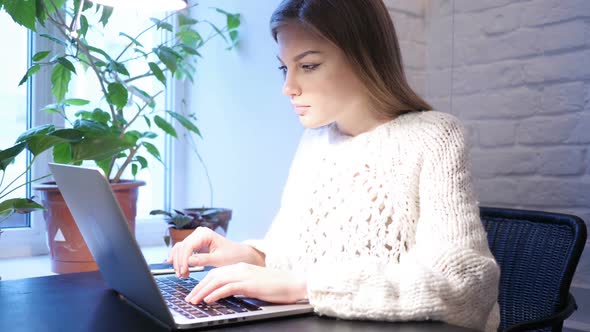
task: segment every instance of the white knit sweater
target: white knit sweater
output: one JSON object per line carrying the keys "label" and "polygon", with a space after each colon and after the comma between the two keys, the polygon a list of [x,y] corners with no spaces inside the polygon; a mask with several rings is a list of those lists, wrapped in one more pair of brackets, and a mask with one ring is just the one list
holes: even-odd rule
{"label": "white knit sweater", "polygon": [[462,127],[456,118],[440,112],[429,111],[407,113],[368,132],[352,137],[341,134],[334,124],[317,129],[308,129],[304,133],[292,164],[279,211],[264,240],[250,243],[265,253],[267,267],[303,273],[307,280],[309,300],[317,313],[349,319],[368,319],[397,321],[431,319],[487,331],[495,331],[499,323],[498,296],[499,270],[488,248],[485,232],[480,221],[476,197],[473,191]]}

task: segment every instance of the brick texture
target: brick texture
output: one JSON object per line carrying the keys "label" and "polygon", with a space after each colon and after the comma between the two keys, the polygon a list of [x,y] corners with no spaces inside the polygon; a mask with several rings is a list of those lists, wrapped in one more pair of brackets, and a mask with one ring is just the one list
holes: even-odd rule
{"label": "brick texture", "polygon": [[[385,0],[396,25],[410,82],[438,110],[451,113],[461,118],[466,126],[472,160],[475,184],[481,205],[563,212],[578,215],[590,224],[590,0],[433,0],[403,1]],[[590,286],[590,249],[582,257],[574,283]]]}

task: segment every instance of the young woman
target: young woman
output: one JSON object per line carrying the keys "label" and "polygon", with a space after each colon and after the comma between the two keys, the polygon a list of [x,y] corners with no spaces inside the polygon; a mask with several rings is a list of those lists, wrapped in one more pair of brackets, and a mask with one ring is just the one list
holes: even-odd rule
{"label": "young woman", "polygon": [[451,115],[436,112],[409,87],[404,74],[399,46],[391,19],[382,0],[284,0],[271,17],[272,35],[278,44],[280,67],[285,76],[283,92],[290,99],[301,122],[306,128],[292,164],[278,213],[264,240],[245,243],[235,243],[205,228],[199,228],[184,241],[174,246],[169,257],[179,277],[187,277],[189,265],[217,265],[186,298],[190,303],[213,302],[223,297],[239,294],[273,302],[293,302],[307,298],[318,313],[342,318],[386,320],[438,320],[486,331],[495,331],[499,323],[498,296],[499,270],[489,250],[471,181],[463,131],[460,122]]}

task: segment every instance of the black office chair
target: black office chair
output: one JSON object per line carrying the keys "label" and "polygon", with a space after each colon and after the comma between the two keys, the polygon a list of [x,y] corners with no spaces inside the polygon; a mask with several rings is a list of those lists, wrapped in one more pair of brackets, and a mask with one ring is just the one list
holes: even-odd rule
{"label": "black office chair", "polygon": [[487,233],[490,248],[500,267],[501,273],[499,299],[501,321],[499,331],[562,331],[563,321],[577,309],[575,299],[569,292],[571,281],[586,241],[587,231],[583,220],[575,216],[556,213],[488,207],[480,207],[481,218]]}

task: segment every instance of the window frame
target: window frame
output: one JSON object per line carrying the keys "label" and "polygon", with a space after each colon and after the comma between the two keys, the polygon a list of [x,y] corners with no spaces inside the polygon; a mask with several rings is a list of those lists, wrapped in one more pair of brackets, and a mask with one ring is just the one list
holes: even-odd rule
{"label": "window frame", "polygon": [[[49,253],[46,236],[45,220],[42,211],[36,211],[26,216],[29,226],[3,229],[3,233],[0,237],[0,258],[21,257],[41,255],[45,255]],[[51,92],[50,79],[51,74],[48,69],[43,68],[27,82],[28,115],[27,120],[29,126],[36,126],[50,123],[60,127],[65,123],[57,117],[38,111],[46,105],[54,102]],[[186,148],[179,140],[174,140],[166,134],[163,155],[165,165],[163,187],[165,193],[163,205],[165,209],[170,209],[174,195],[172,191],[173,184],[180,191],[185,190],[177,187],[185,184],[178,179],[183,179],[186,171],[183,167]],[[167,226],[160,217],[136,218],[136,238],[139,246],[164,246],[163,236]],[[59,51],[59,46],[45,38],[39,37],[40,32],[52,35],[60,33],[48,24],[46,27],[39,27],[37,33],[28,32],[28,52],[29,60],[37,51],[44,50]],[[175,109],[184,97],[185,84],[168,77],[170,83],[166,89],[165,105],[166,109]],[[32,174],[27,175],[31,178],[36,178],[50,173],[47,163],[51,161],[51,153],[42,153],[37,159],[32,168]],[[35,184],[32,184],[26,192],[37,196],[33,188]],[[163,31],[163,38],[172,32]],[[175,27],[174,22],[169,22]]]}

